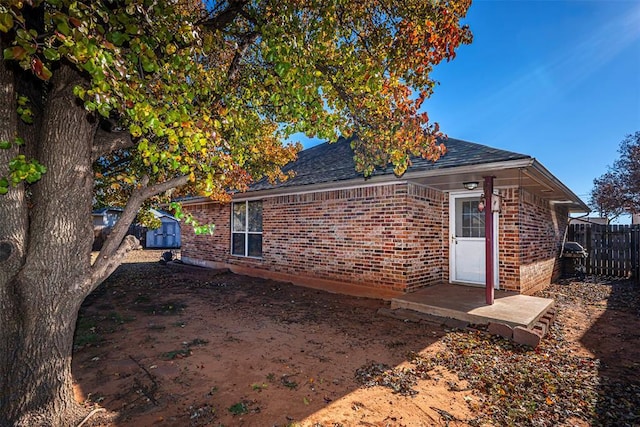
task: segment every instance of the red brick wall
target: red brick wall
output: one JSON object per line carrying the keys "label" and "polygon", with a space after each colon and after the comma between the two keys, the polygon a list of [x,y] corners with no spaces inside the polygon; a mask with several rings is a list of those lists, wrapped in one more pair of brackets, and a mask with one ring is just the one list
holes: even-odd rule
{"label": "red brick wall", "polygon": [[561,263],[559,259],[560,248],[568,219],[568,209],[562,205],[552,205],[548,201],[527,192],[520,191],[520,293],[531,294],[546,287],[550,283],[559,277]]}
{"label": "red brick wall", "polygon": [[501,189],[499,193],[502,198],[501,213],[499,214],[498,227],[498,255],[499,277],[500,289],[518,291],[520,284],[520,257],[519,214],[520,210],[518,193],[520,191],[516,188],[511,188],[507,189]]}
{"label": "red brick wall", "polygon": [[[215,235],[194,236],[190,227],[183,227],[182,256],[195,260],[205,260],[210,265],[250,268],[252,273],[263,271],[268,276],[302,283],[320,281],[320,287],[337,286],[334,290],[341,291],[340,284],[357,286],[381,292],[403,292],[427,285],[449,280],[448,196],[435,190],[412,184],[392,184],[388,185],[271,197],[263,199],[263,259],[254,259],[230,256],[230,206],[211,203],[185,207],[200,223],[216,223]],[[499,190],[503,199],[499,222],[499,279],[501,288],[529,294],[541,289],[558,276],[561,267],[557,258],[567,219],[567,210],[560,205],[554,208],[546,201],[523,190],[513,188]]]}
{"label": "red brick wall", "polygon": [[409,184],[408,191],[406,228],[408,233],[404,254],[401,255],[407,270],[407,290],[411,290],[428,285],[443,282],[448,271],[448,234],[444,227],[446,206],[448,202],[447,195],[430,188]]}
{"label": "red brick wall", "polygon": [[406,285],[406,269],[402,257],[408,235],[405,223],[407,212],[407,185],[388,185],[277,197],[265,200],[264,229],[264,264],[266,268],[293,275],[309,275],[321,279],[340,280],[377,288],[382,287],[401,292]]}
{"label": "red brick wall", "polygon": [[215,222],[216,228],[214,236],[196,236],[190,231],[183,235],[182,256],[190,259],[203,260],[233,266],[248,266],[253,269],[276,273],[283,277],[307,278],[339,282],[392,292],[400,292],[440,281],[448,261],[442,254],[443,193],[411,184],[392,184],[388,185],[271,197],[263,199],[263,256],[260,260],[231,256],[229,248],[230,205],[210,204],[186,208],[199,222]]}
{"label": "red brick wall", "polygon": [[230,204],[219,204],[210,202],[203,204],[185,206],[184,210],[192,215],[201,224],[215,224],[214,235],[195,235],[192,227],[188,226],[181,227],[181,237],[182,241],[181,250],[181,256],[202,260],[224,262],[228,257],[230,253],[230,222],[231,218],[230,209]]}
{"label": "red brick wall", "polygon": [[558,258],[562,241],[568,218],[568,209],[560,205],[553,205],[546,200],[532,194],[522,189],[502,189],[500,193],[503,197],[502,211],[499,224],[499,259],[501,288],[516,291],[525,294],[532,294],[544,288],[559,277],[561,264]]}

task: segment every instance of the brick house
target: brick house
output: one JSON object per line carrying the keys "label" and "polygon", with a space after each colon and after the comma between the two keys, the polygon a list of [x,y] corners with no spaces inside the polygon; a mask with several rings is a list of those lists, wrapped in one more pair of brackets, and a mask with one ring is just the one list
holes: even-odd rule
{"label": "brick house", "polygon": [[[569,214],[573,212],[589,212],[588,207],[533,157],[454,139],[446,140],[447,153],[435,163],[418,158],[402,177],[396,177],[391,169],[380,170],[367,180],[355,171],[350,140],[342,139],[333,144],[323,144],[301,151],[298,159],[284,169],[295,171],[295,176],[284,183],[258,182],[247,192],[234,195],[232,203],[223,204],[200,198],[186,200],[183,207],[202,223],[215,223],[214,235],[196,235],[186,226],[183,231],[182,260],[187,263],[214,268],[228,268],[237,273],[280,280],[341,293],[389,298],[437,283],[454,283],[484,287],[488,276],[485,264],[485,219],[492,214],[493,228],[487,227],[494,239],[492,267],[494,288],[531,294],[546,286],[561,273],[558,257]],[[493,202],[483,210],[483,186],[488,178],[493,186]]]}

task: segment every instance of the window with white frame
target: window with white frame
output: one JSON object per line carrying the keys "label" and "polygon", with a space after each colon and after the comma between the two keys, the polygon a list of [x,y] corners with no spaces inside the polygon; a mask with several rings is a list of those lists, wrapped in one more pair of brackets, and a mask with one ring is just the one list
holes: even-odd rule
{"label": "window with white frame", "polygon": [[466,198],[464,199],[458,198],[456,201],[456,209],[460,216],[460,219],[456,222],[457,234],[458,237],[485,237],[485,213],[479,210],[479,199],[475,198],[470,199]]}
{"label": "window with white frame", "polygon": [[246,201],[244,202],[234,202],[232,205],[232,234],[231,251],[233,255],[248,257],[262,257],[262,201]]}

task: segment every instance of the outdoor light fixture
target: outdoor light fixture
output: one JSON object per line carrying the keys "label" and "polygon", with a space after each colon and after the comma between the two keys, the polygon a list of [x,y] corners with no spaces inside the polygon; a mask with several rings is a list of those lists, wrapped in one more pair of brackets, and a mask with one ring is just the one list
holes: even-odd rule
{"label": "outdoor light fixture", "polygon": [[463,185],[465,189],[469,190],[473,190],[477,188],[479,184],[477,181],[473,181],[475,182],[464,182]]}

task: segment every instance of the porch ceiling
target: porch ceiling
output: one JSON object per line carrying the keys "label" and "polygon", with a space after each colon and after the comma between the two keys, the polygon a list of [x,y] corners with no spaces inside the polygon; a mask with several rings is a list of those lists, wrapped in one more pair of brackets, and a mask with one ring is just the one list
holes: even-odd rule
{"label": "porch ceiling", "polygon": [[528,164],[514,165],[514,167],[502,168],[498,165],[494,167],[464,168],[453,168],[447,174],[442,171],[437,175],[404,177],[408,180],[446,192],[459,191],[464,191],[463,182],[478,182],[478,188],[481,190],[485,176],[494,176],[494,188],[506,188],[511,187],[522,188],[527,191],[555,203],[566,204],[571,212],[586,212],[591,211],[583,201],[556,178],[551,175],[545,168],[534,160]]}

